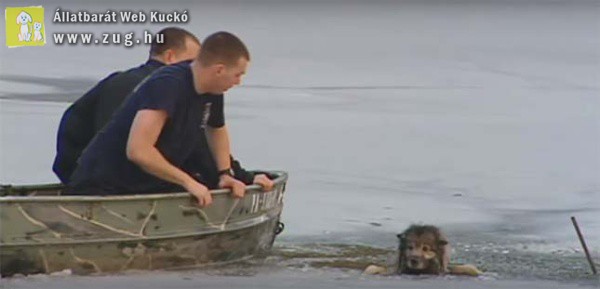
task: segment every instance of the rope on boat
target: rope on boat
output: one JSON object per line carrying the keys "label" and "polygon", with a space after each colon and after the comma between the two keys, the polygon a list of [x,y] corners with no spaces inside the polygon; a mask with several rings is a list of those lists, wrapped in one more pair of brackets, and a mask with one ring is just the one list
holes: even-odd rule
{"label": "rope on boat", "polygon": [[38,253],[40,254],[42,260],[43,266],[44,264],[45,273],[49,273],[50,271],[49,265],[48,262],[47,257],[43,249],[39,248],[41,249],[38,249]]}
{"label": "rope on boat", "polygon": [[59,205],[58,208],[65,213],[77,219],[84,221],[111,231],[125,235],[133,237],[137,237],[146,238],[146,236],[145,236],[116,228],[113,227],[94,220],[89,220],[80,216],[76,213],[65,208],[61,205]]}
{"label": "rope on boat", "polygon": [[42,222],[37,220],[32,217],[19,205],[17,205],[17,208],[22,215],[30,222],[33,224],[43,228],[47,230],[52,233],[55,237],[56,238],[61,238],[61,234],[56,232],[48,227],[47,225]]}
{"label": "rope on boat", "polygon": [[81,264],[82,265],[88,265],[93,267],[97,274],[98,273],[102,273],[102,271],[100,267],[94,262],[93,261],[84,259],[77,256],[76,256],[74,251],[73,248],[71,248],[69,249],[70,253],[77,263]]}
{"label": "rope on boat", "polygon": [[225,230],[226,225],[240,201],[240,199],[235,199],[223,221],[219,225],[215,224],[212,222],[210,222],[208,215],[201,209],[197,207],[191,207],[180,205],[179,207],[183,210],[188,210],[195,211],[198,213],[198,217],[204,220],[207,226],[223,231],[224,230]]}
{"label": "rope on boat", "polygon": [[145,229],[152,216],[155,214],[156,207],[157,205],[157,201],[155,200],[150,211],[147,215],[140,229],[139,234],[140,235],[145,235]]}
{"label": "rope on boat", "polygon": [[101,205],[100,208],[101,208],[111,215],[123,221],[133,225],[134,223],[130,220],[129,219],[122,216],[118,213],[112,210],[111,210],[103,205]]}

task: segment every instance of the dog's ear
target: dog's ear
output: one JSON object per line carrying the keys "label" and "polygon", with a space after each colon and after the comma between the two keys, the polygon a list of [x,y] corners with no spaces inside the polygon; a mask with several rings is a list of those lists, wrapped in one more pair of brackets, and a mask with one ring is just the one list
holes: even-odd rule
{"label": "dog's ear", "polygon": [[406,262],[406,258],[405,254],[406,248],[406,234],[402,233],[401,234],[397,234],[398,241],[399,239],[398,246],[397,265],[396,272],[397,274],[401,274],[405,272],[407,267]]}
{"label": "dog's ear", "polygon": [[448,241],[444,239],[440,239],[439,241],[438,239],[438,245],[440,246],[444,246],[448,244]]}
{"label": "dog's ear", "polygon": [[404,250],[406,246],[406,234],[402,233],[401,234],[397,234],[398,242],[398,247],[400,250]]}

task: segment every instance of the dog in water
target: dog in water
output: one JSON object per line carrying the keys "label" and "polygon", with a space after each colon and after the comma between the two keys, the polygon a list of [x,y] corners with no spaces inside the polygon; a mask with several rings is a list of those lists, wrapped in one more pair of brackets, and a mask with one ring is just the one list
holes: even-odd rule
{"label": "dog in water", "polygon": [[436,275],[447,274],[479,276],[482,272],[472,265],[450,265],[450,254],[451,250],[449,242],[447,238],[438,227],[427,225],[412,225],[402,233],[397,235],[399,244],[393,265],[387,268],[375,265],[371,265],[365,269],[365,274],[415,274],[413,275],[427,274]]}
{"label": "dog in water", "polygon": [[399,240],[398,261],[398,267],[397,272],[401,274],[442,274],[447,273],[450,256],[450,246],[448,240],[438,228],[434,226],[425,226],[413,225],[397,236]]}

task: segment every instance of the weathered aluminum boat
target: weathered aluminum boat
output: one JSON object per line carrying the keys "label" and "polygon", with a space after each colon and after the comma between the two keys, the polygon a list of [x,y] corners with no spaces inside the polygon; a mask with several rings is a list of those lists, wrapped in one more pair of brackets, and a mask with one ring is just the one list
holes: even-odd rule
{"label": "weathered aluminum boat", "polygon": [[0,193],[0,271],[3,276],[16,274],[48,273],[70,269],[77,274],[114,272],[132,269],[145,270],[190,267],[236,261],[265,254],[269,251],[282,225],[279,220],[282,209],[287,174],[283,172],[273,172],[277,177],[272,191],[264,192],[256,185],[249,186],[243,199],[232,199],[228,190],[212,190],[213,204],[207,208],[199,208],[195,199],[188,193],[117,196],[60,196],[62,185],[14,186],[3,186]]}

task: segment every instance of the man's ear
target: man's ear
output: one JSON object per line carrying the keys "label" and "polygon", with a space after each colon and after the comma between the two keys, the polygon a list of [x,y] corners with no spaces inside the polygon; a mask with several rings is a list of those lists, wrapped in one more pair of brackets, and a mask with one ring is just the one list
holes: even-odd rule
{"label": "man's ear", "polygon": [[169,65],[175,62],[175,51],[172,49],[168,49],[163,52],[163,59],[165,63],[165,64]]}
{"label": "man's ear", "polygon": [[218,63],[216,64],[215,65],[215,71],[217,75],[220,75],[225,73],[226,68],[224,64]]}

